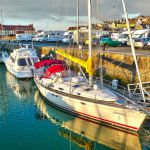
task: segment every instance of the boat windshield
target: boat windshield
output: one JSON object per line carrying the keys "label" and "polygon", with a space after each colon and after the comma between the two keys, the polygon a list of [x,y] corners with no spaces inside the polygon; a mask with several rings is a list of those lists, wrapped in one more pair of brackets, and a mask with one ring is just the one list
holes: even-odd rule
{"label": "boat windshield", "polygon": [[123,34],[119,37],[122,38],[128,38],[129,35],[127,34]]}
{"label": "boat windshield", "polygon": [[25,58],[27,59],[23,58],[21,58],[17,60],[18,67],[19,66],[29,66],[27,65],[32,66],[32,62],[31,62],[30,58]]}
{"label": "boat windshield", "polygon": [[18,67],[19,66],[27,66],[27,63],[25,59],[23,58],[21,58],[17,60]]}

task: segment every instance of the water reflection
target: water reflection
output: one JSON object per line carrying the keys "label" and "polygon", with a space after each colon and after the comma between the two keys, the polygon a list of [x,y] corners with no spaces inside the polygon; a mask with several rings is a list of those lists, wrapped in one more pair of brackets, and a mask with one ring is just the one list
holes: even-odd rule
{"label": "water reflection", "polygon": [[7,101],[7,88],[5,82],[5,76],[4,69],[5,69],[3,64],[0,64],[0,73],[1,71],[0,76],[0,115],[4,116],[2,115],[6,113],[8,108]]}
{"label": "water reflection", "polygon": [[7,71],[6,74],[6,82],[7,86],[9,86],[15,94],[17,98],[19,98],[21,100],[25,99],[30,96],[31,96],[31,95],[33,92],[34,87],[34,83],[33,83],[32,79],[18,79],[11,74]]}
{"label": "water reflection", "polygon": [[39,117],[39,119],[44,119],[46,118],[54,124],[60,126],[60,128],[58,132],[60,136],[61,136],[67,139],[71,142],[76,143],[78,146],[88,150],[91,150],[100,149],[100,145],[104,145],[108,148],[120,150],[126,149],[129,150],[141,150],[141,146],[140,144],[138,135],[135,135],[123,132],[103,125],[99,125],[79,118],[75,117],[72,116],[57,110],[45,103],[43,99],[41,97],[39,93],[39,91],[36,91],[34,98],[34,100],[38,108],[39,108],[41,112],[42,113],[35,117]]}

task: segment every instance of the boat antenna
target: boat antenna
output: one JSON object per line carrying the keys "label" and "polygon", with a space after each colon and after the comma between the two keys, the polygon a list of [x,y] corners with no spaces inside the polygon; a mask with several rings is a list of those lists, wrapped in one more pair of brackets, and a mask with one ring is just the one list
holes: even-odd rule
{"label": "boat antenna", "polygon": [[[92,60],[92,49],[91,36],[91,0],[88,0],[88,26],[89,38],[88,36],[89,40],[89,51],[88,55],[90,56],[88,56],[90,60],[91,58]],[[90,76],[89,74],[89,82],[90,86],[92,86],[93,76]]]}
{"label": "boat antenna", "polygon": [[125,16],[127,27],[128,31],[131,44],[131,48],[133,56],[134,62],[135,60],[135,65],[138,77],[140,89],[142,94],[142,97],[145,103],[145,98],[144,94],[143,87],[141,80],[139,69],[136,56],[135,51],[134,44],[133,46],[133,41],[130,28],[130,24],[128,18],[127,10],[126,7],[125,2],[126,1],[122,0],[123,8]]}
{"label": "boat antenna", "polygon": [[97,2],[97,15],[98,25],[100,20],[99,7],[99,0],[95,1]]}
{"label": "boat antenna", "polygon": [[32,49],[34,49],[34,43],[32,39]]}

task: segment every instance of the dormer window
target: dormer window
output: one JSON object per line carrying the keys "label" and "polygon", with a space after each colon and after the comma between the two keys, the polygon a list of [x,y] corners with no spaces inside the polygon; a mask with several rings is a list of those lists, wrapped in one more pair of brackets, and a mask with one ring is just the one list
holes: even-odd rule
{"label": "dormer window", "polygon": [[60,88],[59,86],[59,90],[63,91],[63,88]]}

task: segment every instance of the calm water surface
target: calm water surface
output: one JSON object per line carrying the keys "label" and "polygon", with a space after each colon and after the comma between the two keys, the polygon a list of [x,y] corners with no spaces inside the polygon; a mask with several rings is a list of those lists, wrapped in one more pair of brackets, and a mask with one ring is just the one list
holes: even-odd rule
{"label": "calm water surface", "polygon": [[116,149],[121,150],[125,149],[132,150],[139,150],[141,149],[146,150],[150,149],[150,123],[146,122],[144,126],[138,135],[133,135],[104,126],[95,124],[69,115],[61,112],[53,108],[45,103],[39,93],[32,79],[19,80],[6,71],[5,65],[0,64],[0,150],[85,150],[107,150]]}

